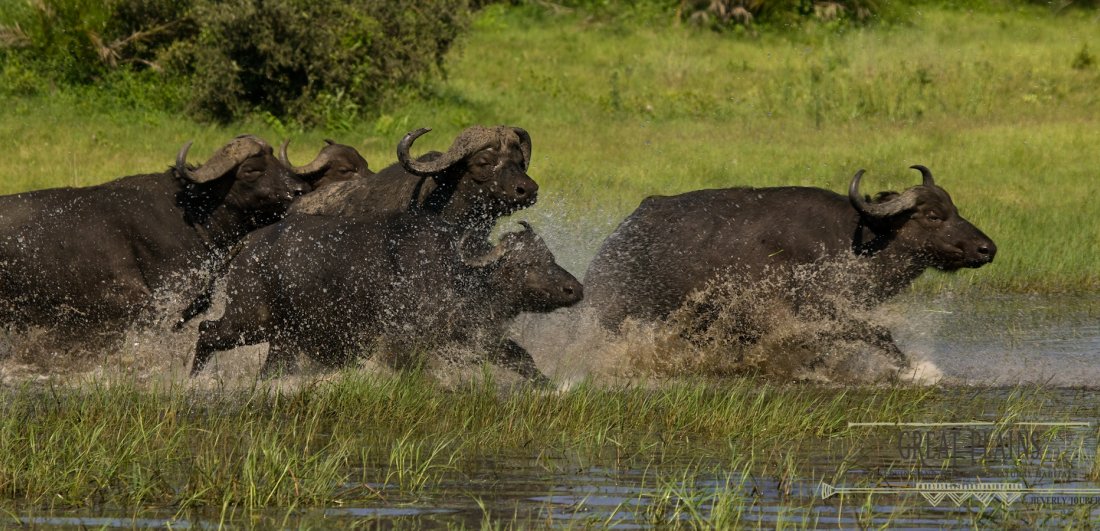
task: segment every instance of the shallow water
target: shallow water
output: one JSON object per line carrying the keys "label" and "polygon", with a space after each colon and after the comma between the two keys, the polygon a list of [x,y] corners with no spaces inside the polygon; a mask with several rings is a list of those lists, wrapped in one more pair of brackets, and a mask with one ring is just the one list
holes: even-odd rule
{"label": "shallow water", "polygon": [[[753,526],[859,527],[880,526],[933,529],[948,526],[1054,525],[1100,519],[1100,483],[1092,479],[1100,412],[1100,296],[909,296],[890,303],[882,312],[904,353],[937,372],[942,383],[959,385],[959,400],[990,399],[987,416],[973,421],[998,421],[997,403],[1014,391],[995,387],[1040,383],[1053,390],[1044,391],[1044,417],[1017,421],[1075,421],[1088,425],[1067,427],[1042,442],[1043,458],[989,459],[984,462],[916,462],[902,453],[904,427],[869,427],[859,438],[822,441],[818,447],[800,449],[789,458],[804,466],[796,478],[773,471],[757,477],[737,467],[736,451],[719,448],[677,448],[675,452],[597,459],[546,453],[535,447],[526,455],[496,456],[445,474],[440,483],[420,492],[403,491],[395,485],[368,485],[379,492],[377,503],[323,508],[274,509],[263,515],[229,515],[229,523],[249,527],[341,527],[353,525],[441,526],[452,524],[477,527],[486,519],[554,527],[588,526],[630,529],[677,521],[687,525],[714,524],[728,518]],[[533,353],[540,366],[566,384],[623,359],[620,354],[591,350],[598,343],[565,312],[546,317],[521,319],[514,331]],[[18,512],[0,518],[0,525],[72,528],[213,528],[224,522],[205,513],[183,515],[103,509],[89,514]],[[918,483],[932,481],[970,488],[979,483],[1025,483],[1027,491],[1009,504],[994,498],[986,505],[972,494],[960,504],[945,496],[935,503],[917,490]],[[170,340],[147,339],[161,355],[142,354],[135,343],[124,357],[128,366],[160,365],[171,379],[186,379],[183,355],[164,355],[163,350],[186,346],[189,340],[177,336]],[[964,451],[978,446],[970,437],[985,427],[911,427],[932,437],[961,437]],[[220,361],[226,367],[255,372],[262,354],[254,349]],[[894,488],[870,495],[858,489]]]}
{"label": "shallow water", "polygon": [[[1054,464],[1041,458],[1029,466],[1012,465],[996,476],[989,473],[1006,463],[992,458],[989,463],[945,467],[937,462],[918,466],[898,456],[895,429],[883,429],[875,435],[828,442],[799,452],[794,458],[807,464],[803,476],[792,478],[747,473],[737,466],[736,451],[706,448],[706,457],[682,457],[690,448],[666,449],[675,459],[642,454],[621,460],[613,456],[530,455],[494,456],[447,473],[439,483],[422,492],[403,492],[397,485],[373,484],[367,486],[378,493],[378,501],[349,506],[279,510],[247,515],[230,514],[225,519],[206,516],[161,514],[136,518],[100,512],[94,515],[14,515],[5,522],[40,527],[85,528],[212,528],[226,523],[232,526],[341,528],[368,525],[422,527],[453,526],[480,527],[486,520],[518,523],[521,527],[588,527],[633,529],[678,523],[691,527],[721,526],[737,521],[742,526],[852,527],[887,526],[898,528],[989,527],[1051,525],[1100,518],[1100,494],[1073,494],[1073,489],[1089,489],[1100,493],[1100,484],[1082,480],[1088,469],[1081,461],[1061,464],[1067,479],[1033,481],[1026,487],[1035,491],[1006,504],[994,499],[986,504],[971,497],[959,504],[948,498],[934,503],[913,489],[918,481],[950,481],[967,485],[1001,482],[1019,483],[1024,475],[1051,469]],[[1064,430],[1057,442],[1043,447],[1049,450],[1065,449],[1080,443],[1095,449],[1095,426],[1089,430]],[[825,496],[829,489],[906,487],[910,491]],[[1066,405],[1082,399],[1096,400],[1100,395],[1068,391],[1051,395],[1052,402]],[[1058,501],[1043,500],[1045,488]]]}
{"label": "shallow water", "polygon": [[1020,383],[1038,383],[1062,387],[1100,387],[1100,294],[1087,295],[1018,295],[913,297],[891,304],[891,310],[899,315],[892,327],[901,349],[916,358],[929,360],[941,370],[946,382],[979,385],[1014,385]]}
{"label": "shallow water", "polygon": [[[956,385],[999,386],[1023,384],[1044,384],[1057,387],[1100,387],[1100,295],[944,295],[932,297],[919,295],[904,296],[875,311],[873,319],[891,330],[900,349],[910,358],[913,368],[904,376],[920,383],[940,383]],[[516,337],[535,357],[541,369],[565,382],[591,377],[612,379],[638,361],[638,353],[654,347],[652,337],[611,338],[579,310],[569,309],[546,316],[522,316],[512,328]],[[893,366],[883,366],[889,360],[852,350],[853,361],[835,370],[831,381],[877,383],[868,374],[889,374]],[[797,323],[793,326],[829,327],[829,322]],[[819,348],[836,347],[827,343]]]}

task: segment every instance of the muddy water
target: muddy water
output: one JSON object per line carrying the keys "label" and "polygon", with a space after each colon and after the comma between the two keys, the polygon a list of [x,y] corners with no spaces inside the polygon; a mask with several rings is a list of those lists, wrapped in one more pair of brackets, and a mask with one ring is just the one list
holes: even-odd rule
{"label": "muddy water", "polygon": [[[1086,427],[1067,427],[1037,436],[1044,455],[1002,456],[981,461],[937,462],[935,452],[918,463],[904,441],[918,430],[932,438],[951,437],[953,447],[971,452],[985,427],[910,428],[872,428],[794,452],[789,458],[801,466],[793,478],[776,471],[753,476],[738,466],[737,451],[729,448],[679,448],[625,459],[548,455],[535,448],[528,454],[493,457],[445,474],[441,482],[422,492],[406,492],[394,485],[376,484],[365,486],[379,493],[378,502],[351,507],[275,509],[259,517],[229,516],[229,523],[246,526],[337,527],[366,523],[415,527],[452,525],[480,526],[485,519],[526,522],[535,526],[583,526],[633,528],[677,521],[689,525],[729,518],[769,528],[781,523],[797,526],[938,528],[946,526],[1046,526],[1100,519],[1100,484],[1092,471],[1100,413],[1100,391],[1085,389],[1100,387],[1100,296],[943,296],[933,297],[907,296],[882,309],[902,350],[942,383],[960,385],[960,397],[977,394],[997,400],[1013,391],[996,387],[1030,382],[1063,389],[1050,390],[1045,418],[1088,423]],[[539,319],[521,319],[514,330],[542,367],[566,384],[578,378],[600,374],[610,364],[623,361],[622,354],[593,350],[602,341],[563,313]],[[93,513],[69,514],[25,512],[3,517],[1,525],[20,523],[37,527],[197,528],[218,527],[218,518],[142,511],[140,518],[107,510]],[[162,338],[136,335],[120,358],[102,360],[149,375],[164,367],[168,378],[185,379],[187,337]],[[971,494],[959,504],[945,496],[934,502],[916,489],[920,482],[939,482],[969,488],[975,483],[1024,484],[1029,490],[1008,504],[995,498],[987,505]],[[263,350],[251,348],[223,358],[213,371],[255,373]],[[129,374],[99,366],[87,374]],[[34,378],[34,370],[16,371],[21,379]],[[992,411],[978,422],[999,420]],[[888,489],[870,496],[860,489]],[[13,361],[2,362],[11,375]]]}

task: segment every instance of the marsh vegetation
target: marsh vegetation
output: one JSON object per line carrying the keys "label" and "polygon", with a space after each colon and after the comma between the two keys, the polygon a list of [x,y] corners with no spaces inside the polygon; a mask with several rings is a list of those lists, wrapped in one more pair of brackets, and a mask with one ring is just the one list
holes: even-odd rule
{"label": "marsh vegetation", "polygon": [[[534,143],[530,174],[541,185],[539,204],[515,217],[533,220],[561,263],[580,276],[603,237],[646,196],[710,187],[804,185],[843,191],[857,168],[869,168],[866,189],[899,189],[912,185],[911,163],[931,167],[964,214],[998,243],[997,262],[978,271],[926,275],[891,309],[904,348],[916,344],[955,361],[938,365],[968,375],[954,383],[980,384],[986,367],[1010,387],[776,384],[751,375],[719,378],[653,366],[642,355],[615,355],[618,371],[588,371],[584,359],[608,357],[574,348],[557,362],[559,391],[542,392],[475,370],[464,381],[443,383],[431,374],[355,371],[269,383],[230,378],[239,367],[227,363],[196,385],[185,380],[179,341],[154,339],[68,368],[47,352],[32,360],[10,352],[0,363],[0,505],[7,521],[44,525],[136,525],[140,522],[306,527],[394,522],[465,527],[601,526],[632,523],[719,528],[738,523],[763,527],[934,525],[942,522],[999,528],[1089,524],[1098,518],[1095,504],[970,505],[934,512],[918,496],[820,498],[819,482],[872,485],[883,478],[919,479],[918,466],[849,450],[889,447],[893,434],[850,427],[848,422],[983,421],[1006,429],[1019,420],[1091,422],[1068,474],[1084,487],[1097,481],[1093,460],[1100,400],[1094,391],[1011,384],[1037,372],[1003,370],[1014,341],[1040,354],[1064,352],[1043,337],[1085,335],[1073,364],[1078,377],[1090,366],[1100,283],[1100,179],[1100,71],[1095,60],[1100,24],[1095,11],[1015,4],[917,5],[903,17],[863,25],[811,19],[796,30],[712,31],[649,16],[614,16],[581,8],[491,5],[480,10],[445,58],[446,75],[346,119],[311,127],[267,113],[247,113],[227,126],[197,121],[163,108],[164,98],[135,81],[133,92],[61,84],[19,92],[9,76],[0,92],[0,143],[8,147],[0,171],[0,193],[89,184],[168,167],[183,140],[206,154],[243,130],[271,139],[293,137],[291,160],[309,160],[328,136],[358,149],[376,168],[391,163],[399,136],[422,125],[436,128],[422,148],[446,150],[445,142],[470,124],[516,124],[530,131]],[[1074,293],[1077,327],[1060,329],[1062,303],[1048,294]],[[574,333],[566,328],[544,345],[528,345],[542,364]],[[963,477],[1011,477],[979,466],[957,470]],[[1022,297],[1028,304],[1008,311],[1000,293]],[[1093,386],[1085,376],[1053,382]],[[978,345],[973,337],[1004,338]]]}

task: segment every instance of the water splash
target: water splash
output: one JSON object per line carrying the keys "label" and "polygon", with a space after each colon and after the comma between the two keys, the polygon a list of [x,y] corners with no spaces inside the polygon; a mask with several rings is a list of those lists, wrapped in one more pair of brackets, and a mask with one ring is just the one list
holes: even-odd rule
{"label": "water splash", "polygon": [[[522,315],[510,326],[512,336],[533,354],[540,369],[565,389],[584,379],[601,384],[660,382],[663,378],[751,374],[782,381],[799,380],[843,384],[887,381],[894,378],[919,383],[1006,385],[1029,382],[1065,386],[1097,386],[1100,377],[1100,296],[956,295],[948,292],[932,297],[906,295],[872,311],[849,305],[831,313],[795,313],[773,301],[776,286],[741,287],[718,283],[701,292],[664,323],[628,322],[622,334],[613,334],[599,326],[586,308],[571,308],[544,315]],[[212,389],[254,385],[268,348],[262,344],[219,353],[199,378],[189,379],[188,371],[199,322],[221,314],[224,301],[219,293],[211,310],[178,332],[171,331],[171,317],[137,325],[115,337],[88,334],[79,338],[57,338],[44,329],[0,333],[0,385],[12,386],[27,382],[114,379],[155,383],[181,382]],[[595,221],[579,220],[572,210],[545,200],[537,208],[521,212],[498,224],[498,230],[514,230],[516,219],[530,219],[561,263],[579,277],[616,220],[600,213],[591,214]],[[457,385],[489,374],[500,383],[519,382],[510,371],[481,365],[480,353],[449,344],[430,357],[427,372],[445,385]],[[891,329],[912,364],[900,371],[887,352],[843,330],[854,319]],[[289,388],[330,374],[304,360],[302,376],[281,378],[267,385]],[[167,294],[159,297],[157,315],[174,316],[189,302]],[[393,371],[381,355],[360,363],[360,370],[382,372]]]}

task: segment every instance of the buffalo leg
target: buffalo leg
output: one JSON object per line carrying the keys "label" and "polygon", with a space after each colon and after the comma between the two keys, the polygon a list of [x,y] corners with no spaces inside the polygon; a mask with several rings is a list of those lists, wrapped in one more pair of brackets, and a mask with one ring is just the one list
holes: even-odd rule
{"label": "buffalo leg", "polygon": [[283,375],[293,374],[297,372],[298,367],[297,358],[297,349],[289,348],[281,342],[276,340],[270,343],[268,353],[260,372],[260,378],[267,379],[274,378]]}
{"label": "buffalo leg", "polygon": [[222,278],[228,271],[233,259],[245,246],[245,242],[239,242],[222,258],[217,266],[210,272],[198,294],[193,298],[191,303],[183,311],[180,317],[173,326],[173,330],[179,331],[193,318],[207,311],[212,304],[216,289],[218,279]]}
{"label": "buffalo leg", "polygon": [[193,377],[200,373],[215,352],[231,349],[239,346],[258,343],[264,339],[262,334],[258,332],[240,332],[228,319],[223,319],[215,321],[204,321],[199,326],[199,336],[197,341],[190,375]]}
{"label": "buffalo leg", "polygon": [[211,306],[213,295],[212,291],[204,291],[198,295],[182,313],[180,317],[173,326],[173,331],[179,331],[193,318],[205,312]]}
{"label": "buffalo leg", "polygon": [[868,325],[873,338],[872,343],[881,348],[891,355],[902,367],[908,367],[910,363],[909,359],[900,349],[897,345],[890,331],[885,327],[874,325]]}
{"label": "buffalo leg", "polygon": [[491,361],[499,366],[513,370],[525,378],[540,386],[549,386],[550,380],[537,367],[530,353],[512,340],[505,340],[491,354]]}
{"label": "buffalo leg", "polygon": [[853,321],[849,329],[841,336],[846,339],[865,341],[878,348],[883,350],[895,360],[896,360],[901,367],[908,367],[910,363],[908,358],[900,349],[893,338],[891,333],[887,328],[864,321]]}

